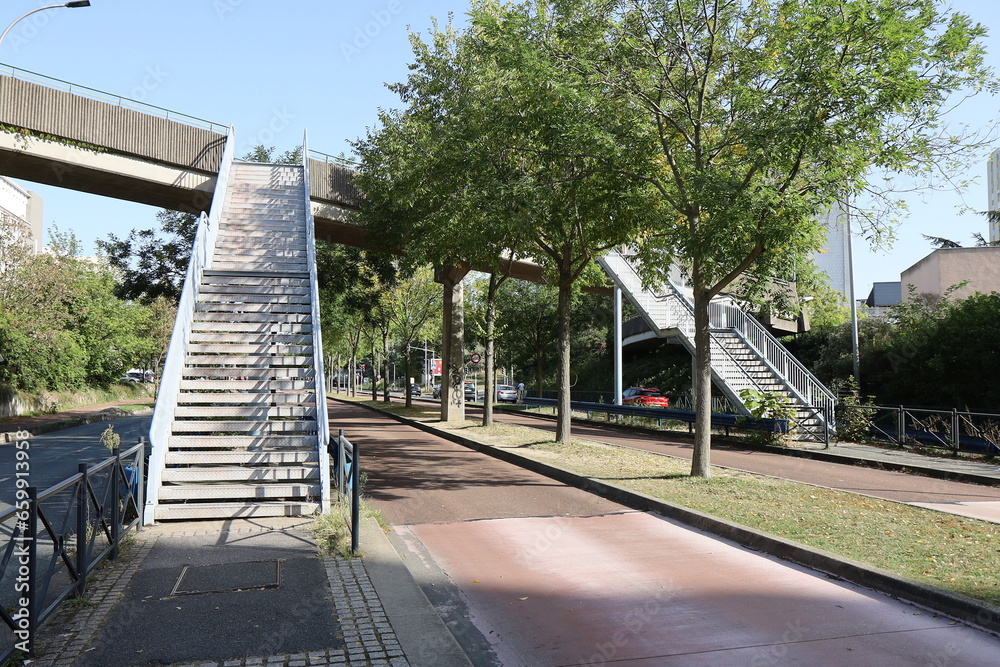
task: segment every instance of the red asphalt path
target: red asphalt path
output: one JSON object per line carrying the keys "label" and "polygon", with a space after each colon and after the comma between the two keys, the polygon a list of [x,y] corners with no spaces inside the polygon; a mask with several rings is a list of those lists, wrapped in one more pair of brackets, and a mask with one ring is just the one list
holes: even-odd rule
{"label": "red asphalt path", "polygon": [[973,665],[996,664],[1000,639],[885,597],[751,551],[652,514],[636,512],[354,406],[337,402],[330,406],[331,427],[345,429],[350,440],[359,444],[368,481],[366,493],[411,551],[403,556],[412,567],[440,568],[461,592],[471,620],[490,643],[496,660],[477,655],[474,663],[541,666],[610,664],[636,666],[693,665]]}

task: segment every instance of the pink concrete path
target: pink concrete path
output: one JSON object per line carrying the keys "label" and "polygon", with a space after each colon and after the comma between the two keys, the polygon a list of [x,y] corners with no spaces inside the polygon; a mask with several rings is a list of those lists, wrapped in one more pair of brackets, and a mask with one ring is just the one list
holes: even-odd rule
{"label": "pink concrete path", "polygon": [[370,483],[367,492],[391,522],[408,552],[402,555],[412,568],[437,567],[459,588],[472,622],[490,643],[500,664],[514,666],[623,665],[634,667],[685,665],[990,665],[1000,663],[1000,639],[889,598],[768,557],[663,518],[580,496],[581,492],[355,407],[338,404],[331,407],[332,425],[349,424],[351,441],[359,442]]}

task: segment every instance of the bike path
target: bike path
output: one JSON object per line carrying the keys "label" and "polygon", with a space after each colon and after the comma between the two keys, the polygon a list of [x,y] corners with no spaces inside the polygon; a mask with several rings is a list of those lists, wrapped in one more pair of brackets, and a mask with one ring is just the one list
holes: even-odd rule
{"label": "bike path", "polygon": [[356,405],[334,402],[329,410],[333,429],[342,428],[358,446],[369,481],[365,493],[393,526],[394,545],[475,665],[548,665],[613,664],[630,665],[861,664],[912,665],[932,658],[953,665],[988,664],[1000,651],[1000,639],[873,592],[750,550],[654,514],[634,511],[468,449]]}

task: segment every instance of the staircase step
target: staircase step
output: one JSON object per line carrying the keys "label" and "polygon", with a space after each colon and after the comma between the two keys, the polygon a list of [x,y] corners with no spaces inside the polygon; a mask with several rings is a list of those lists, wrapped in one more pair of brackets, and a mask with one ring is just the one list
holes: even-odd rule
{"label": "staircase step", "polygon": [[255,303],[286,304],[311,304],[311,295],[285,294],[251,294],[229,293],[210,292],[199,294],[198,303],[238,304]]}
{"label": "staircase step", "polygon": [[314,386],[314,379],[303,379],[255,380],[180,380],[180,390],[221,391],[229,390],[234,391],[262,391],[266,390],[297,391],[311,390]]}
{"label": "staircase step", "polygon": [[310,516],[319,512],[320,504],[311,502],[268,502],[251,504],[235,503],[206,503],[158,504],[154,512],[155,520],[177,520],[210,519],[292,516]]}
{"label": "staircase step", "polygon": [[[315,466],[310,467],[285,465],[272,467],[269,465],[261,467],[248,466],[234,467],[181,467],[165,468],[162,474],[162,481],[175,483],[194,482],[206,483],[219,482],[291,482],[308,483],[319,478],[319,469]],[[212,496],[195,496],[199,497],[214,497]]]}
{"label": "staircase step", "polygon": [[240,313],[244,314],[253,313],[311,313],[311,308],[310,304],[254,303],[244,303],[240,304],[226,303],[197,303],[195,307],[197,313]]}
{"label": "staircase step", "polygon": [[199,355],[186,357],[185,366],[203,365],[208,366],[233,366],[231,376],[242,375],[239,371],[242,366],[258,368],[273,366],[311,367],[313,363],[313,356],[294,356],[222,355]]}
{"label": "staircase step", "polygon": [[267,483],[263,484],[227,484],[217,485],[201,484],[160,486],[159,500],[201,500],[272,499],[315,498],[319,495],[319,485],[304,483]]}
{"label": "staircase step", "polygon": [[316,407],[296,405],[274,406],[264,405],[224,405],[220,406],[210,405],[188,406],[180,405],[175,408],[175,418],[182,419],[202,417],[211,418],[220,418],[224,417],[262,419],[291,418],[310,418],[314,420],[316,416]]}
{"label": "staircase step", "polygon": [[236,355],[245,354],[257,357],[268,356],[311,356],[313,350],[311,345],[306,346],[285,344],[245,344],[235,343],[231,344],[221,343],[189,343],[188,348],[188,355],[200,355],[204,354],[217,355]]}
{"label": "staircase step", "polygon": [[317,440],[316,435],[277,435],[210,435],[206,436],[188,435],[169,436],[169,446],[172,451],[176,449],[213,449],[236,450],[244,452],[262,452],[278,450],[304,450],[315,451]]}
{"label": "staircase step", "polygon": [[212,262],[213,269],[230,271],[247,272],[245,271],[274,272],[284,273],[289,272],[308,272],[307,264],[304,262],[295,263],[291,262],[258,262],[254,261],[242,262]]}
{"label": "staircase step", "polygon": [[193,331],[190,336],[190,341],[194,343],[263,344],[312,345],[312,336],[307,334],[281,333],[250,333],[228,332],[199,332]]}
{"label": "staircase step", "polygon": [[203,273],[202,284],[268,286],[272,285],[310,287],[308,272],[288,275],[275,275],[271,273],[249,273],[222,271],[214,271],[207,268]]}
{"label": "staircase step", "polygon": [[211,420],[193,420],[189,421],[175,420],[172,424],[172,431],[177,434],[184,433],[196,433],[213,434],[230,432],[246,434],[264,435],[271,434],[307,434],[316,433],[316,421],[233,421]]}
{"label": "staircase step", "polygon": [[291,451],[224,451],[216,452],[194,451],[171,451],[166,453],[166,465],[292,465],[318,462],[319,458],[316,451]]}
{"label": "staircase step", "polygon": [[273,367],[269,365],[254,366],[248,365],[243,365],[239,367],[213,366],[191,366],[184,367],[182,373],[183,377],[193,379],[197,378],[227,380],[236,377],[237,372],[240,378],[250,380],[283,379],[310,379],[316,376],[312,367]]}
{"label": "staircase step", "polygon": [[233,393],[225,393],[211,392],[207,393],[191,392],[178,392],[177,397],[177,406],[188,405],[229,405],[262,406],[276,405],[280,406],[293,405],[311,407],[315,407],[315,394],[308,392],[282,392],[278,393],[266,392],[249,393],[245,392]]}
{"label": "staircase step", "polygon": [[260,334],[265,335],[269,334],[278,335],[296,335],[311,336],[312,328],[311,324],[299,324],[264,322],[207,322],[195,321],[192,326],[192,334],[197,332],[206,333]]}

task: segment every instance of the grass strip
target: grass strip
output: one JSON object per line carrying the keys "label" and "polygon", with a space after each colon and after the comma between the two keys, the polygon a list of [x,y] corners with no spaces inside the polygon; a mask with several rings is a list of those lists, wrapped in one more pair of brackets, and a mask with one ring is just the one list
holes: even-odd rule
{"label": "grass strip", "polygon": [[687,460],[575,438],[571,443],[555,443],[552,433],[509,424],[482,427],[480,423],[448,424],[439,422],[440,414],[436,406],[414,406],[408,410],[400,404],[364,401],[368,405],[406,417],[434,424],[438,428],[582,475],[642,493],[873,566],[994,604],[1000,603],[1000,525],[979,520],[837,490],[716,467],[711,478],[694,478],[689,475],[690,464]]}

